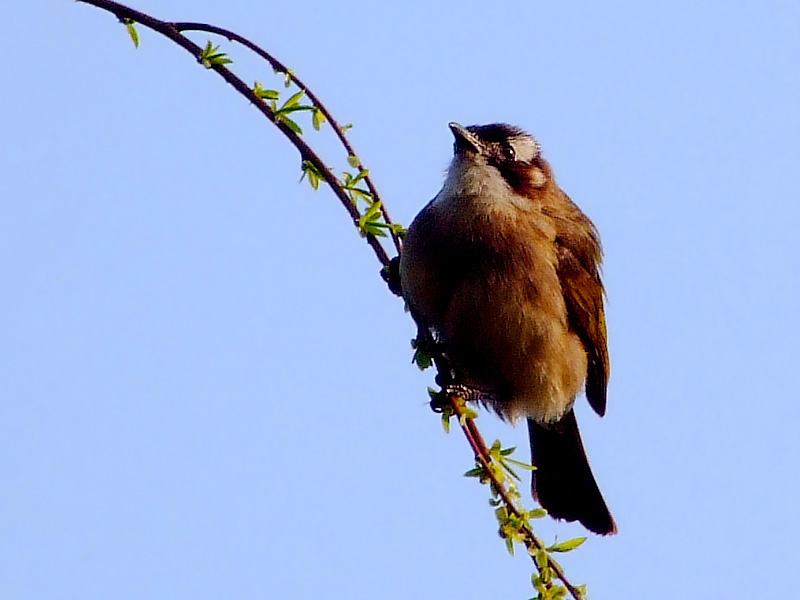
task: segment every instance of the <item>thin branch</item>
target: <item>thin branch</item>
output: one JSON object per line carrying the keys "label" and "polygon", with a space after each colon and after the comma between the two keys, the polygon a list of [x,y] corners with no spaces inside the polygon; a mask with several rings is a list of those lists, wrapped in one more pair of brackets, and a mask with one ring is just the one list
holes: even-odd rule
{"label": "thin branch", "polygon": [[[546,549],[543,543],[538,538],[524,520],[522,512],[517,508],[516,504],[509,494],[505,485],[500,479],[496,477],[494,469],[490,468],[493,462],[484,440],[472,418],[467,416],[462,403],[456,398],[449,396],[454,415],[458,418],[459,425],[473,451],[476,461],[480,463],[495,490],[510,514],[518,518],[524,522],[524,543],[532,558],[535,551]],[[583,600],[583,596],[577,588],[570,583],[559,564],[548,555],[548,562],[555,575],[565,586],[575,600]],[[534,563],[539,570],[538,565],[534,558]]]}
{"label": "thin branch", "polygon": [[[460,427],[472,450],[476,460],[480,465],[509,513],[520,520],[524,525],[524,543],[530,554],[537,570],[542,571],[535,559],[534,553],[546,548],[532,530],[502,481],[498,478],[491,466],[494,462],[483,438],[474,421],[465,410],[465,405],[456,394],[448,394],[448,402],[458,420]],[[451,381],[452,368],[440,345],[436,343],[428,327],[420,326],[418,332],[422,339],[423,346],[431,351],[431,355],[439,376],[436,381],[444,389]],[[564,585],[575,600],[583,600],[583,595],[567,578],[561,566],[548,554],[548,565],[556,576]],[[412,317],[419,323],[422,319],[412,313]]]}
{"label": "thin branch", "polygon": [[[244,96],[287,137],[298,150],[302,159],[312,163],[340,201],[350,216],[355,226],[359,227],[360,214],[336,177],[322,160],[298,134],[282,121],[276,118],[270,107],[258,97],[248,85],[223,65],[214,64],[209,67],[215,71],[228,83]],[[111,0],[76,0],[103,9],[117,16],[120,20],[131,19],[163,35],[185,49],[197,59],[203,50],[179,31],[174,24],[159,20]],[[378,259],[384,267],[388,266],[390,258],[376,236],[366,233],[366,239]]]}
{"label": "thin branch", "polygon": [[[355,157],[358,162],[355,166],[360,171],[366,170],[364,166],[346,136],[343,128],[320,100],[300,78],[296,76],[292,70],[252,41],[232,31],[219,27],[203,23],[185,22],[175,22],[171,24],[179,31],[201,31],[218,35],[239,43],[243,45],[270,63],[274,71],[286,74],[297,87],[305,92],[309,99],[322,113],[330,124],[349,156]],[[381,202],[381,212],[386,223],[392,223],[385,205],[381,199],[371,177],[367,175],[364,179],[374,200]],[[390,228],[389,230],[398,254],[401,249],[400,241],[395,231]]]}

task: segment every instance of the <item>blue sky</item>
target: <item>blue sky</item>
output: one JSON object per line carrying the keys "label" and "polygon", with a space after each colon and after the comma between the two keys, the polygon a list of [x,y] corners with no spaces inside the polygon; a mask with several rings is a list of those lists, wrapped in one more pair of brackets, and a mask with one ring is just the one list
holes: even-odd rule
{"label": "blue sky", "polygon": [[[5,15],[5,91],[1,97],[0,383],[0,597],[11,599],[336,598],[528,598],[530,562],[506,555],[484,489],[460,475],[472,465],[471,453],[457,433],[446,435],[425,402],[432,375],[410,365],[412,322],[378,276],[378,265],[329,191],[314,192],[299,180],[297,153],[251,106],[182,50],[142,28],[138,51],[112,16],[84,4],[49,0],[23,3]],[[410,2],[388,6],[365,1],[304,2],[302,8],[247,0],[142,0],[133,6],[163,19],[212,22],[251,37],[295,70],[344,123],[396,220],[406,224],[438,189],[452,149],[447,123],[511,122],[537,135],[561,185],[598,225],[604,241],[612,374],[607,417],[598,420],[581,400],[578,415],[592,465],[621,531],[615,538],[593,538],[562,561],[573,581],[588,584],[591,598],[784,597],[800,583],[795,561],[800,491],[798,373],[800,128],[799,5],[795,2]],[[526,434],[483,414],[478,421],[487,438],[525,449]],[[244,50],[222,42],[246,80],[274,81]],[[538,531],[547,540],[581,536],[580,526],[543,521]],[[309,133],[309,139],[328,152],[328,138]]]}

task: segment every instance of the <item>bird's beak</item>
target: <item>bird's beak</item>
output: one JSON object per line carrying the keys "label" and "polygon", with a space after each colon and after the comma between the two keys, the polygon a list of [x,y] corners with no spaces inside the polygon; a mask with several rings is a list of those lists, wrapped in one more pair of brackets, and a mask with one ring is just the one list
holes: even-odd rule
{"label": "bird's beak", "polygon": [[459,124],[452,121],[449,126],[456,140],[456,145],[459,150],[464,149],[470,149],[475,152],[480,153],[481,149],[481,144],[477,137],[466,128]]}

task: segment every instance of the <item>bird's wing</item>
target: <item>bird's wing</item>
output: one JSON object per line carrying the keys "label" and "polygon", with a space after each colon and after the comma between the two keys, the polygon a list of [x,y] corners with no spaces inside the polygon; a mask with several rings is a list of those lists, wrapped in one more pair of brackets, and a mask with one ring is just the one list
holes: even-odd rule
{"label": "bird's wing", "polygon": [[607,336],[604,309],[604,292],[598,269],[599,245],[583,252],[572,248],[562,240],[556,239],[559,261],[557,270],[566,305],[570,327],[575,331],[583,343],[587,353],[588,361],[587,378],[585,388],[588,401],[597,414],[603,417],[606,407],[606,394],[610,367],[607,346]]}

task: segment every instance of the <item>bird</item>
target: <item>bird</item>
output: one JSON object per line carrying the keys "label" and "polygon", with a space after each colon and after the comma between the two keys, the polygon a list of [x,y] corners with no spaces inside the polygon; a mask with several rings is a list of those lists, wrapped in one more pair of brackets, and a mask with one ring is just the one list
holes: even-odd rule
{"label": "bird", "polygon": [[400,288],[407,305],[417,322],[430,330],[452,367],[454,381],[477,393],[500,418],[515,424],[520,418],[527,421],[531,449],[533,498],[555,519],[580,522],[586,529],[601,535],[616,534],[617,527],[590,468],[572,405],[582,392],[597,415],[605,415],[610,365],[604,308],[605,292],[601,277],[602,248],[597,228],[557,183],[536,139],[520,128],[503,123],[468,126],[449,123],[454,139],[454,151],[441,191],[418,213],[404,236],[399,263]]}

